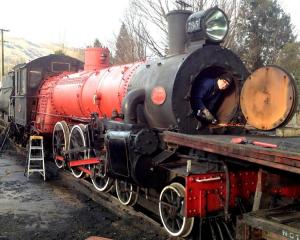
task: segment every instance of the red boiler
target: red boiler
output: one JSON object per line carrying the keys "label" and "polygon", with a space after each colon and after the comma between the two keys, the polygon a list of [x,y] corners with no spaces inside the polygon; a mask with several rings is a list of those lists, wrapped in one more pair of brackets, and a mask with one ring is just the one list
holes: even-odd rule
{"label": "red boiler", "polygon": [[34,123],[36,130],[42,133],[51,133],[56,122],[61,121],[71,122],[75,120],[88,121],[91,113],[96,112],[102,117],[111,117],[113,112],[120,113],[122,101],[125,95],[133,73],[141,64],[141,62],[131,64],[109,67],[109,52],[107,48],[87,48],[85,55],[85,64],[84,71],[77,73],[66,73],[46,79],[41,85],[38,97],[38,102],[36,120]]}

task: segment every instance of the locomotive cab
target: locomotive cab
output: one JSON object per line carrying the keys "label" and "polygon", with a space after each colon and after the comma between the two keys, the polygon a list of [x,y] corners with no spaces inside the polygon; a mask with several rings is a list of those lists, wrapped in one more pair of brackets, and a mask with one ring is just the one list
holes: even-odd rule
{"label": "locomotive cab", "polygon": [[[0,106],[0,112],[4,112],[7,119],[10,118],[14,119],[15,123],[24,127],[29,126],[35,114],[37,101],[37,97],[40,86],[47,77],[54,75],[58,75],[64,72],[74,72],[82,69],[82,62],[76,59],[63,55],[58,55],[52,54],[34,60],[28,63],[20,64],[16,65],[7,77],[7,78],[0,90],[0,99],[2,99]],[[4,102],[3,99],[7,99]]]}

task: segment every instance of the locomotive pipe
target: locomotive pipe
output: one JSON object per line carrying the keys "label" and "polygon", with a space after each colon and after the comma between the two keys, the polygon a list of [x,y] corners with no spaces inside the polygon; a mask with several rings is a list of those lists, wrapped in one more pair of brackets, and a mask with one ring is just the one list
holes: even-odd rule
{"label": "locomotive pipe", "polygon": [[145,98],[145,90],[143,89],[133,89],[135,90],[131,90],[125,98],[122,105],[122,111],[124,115],[124,122],[127,123],[134,124],[132,123],[137,123],[137,108],[139,104],[144,104]]}

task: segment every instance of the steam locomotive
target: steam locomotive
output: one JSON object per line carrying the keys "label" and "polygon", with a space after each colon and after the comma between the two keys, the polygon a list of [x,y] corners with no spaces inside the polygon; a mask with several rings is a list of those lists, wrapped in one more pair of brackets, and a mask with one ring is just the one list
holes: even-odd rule
{"label": "steam locomotive", "polygon": [[[97,191],[108,192],[115,186],[115,192],[121,204],[127,205],[142,204],[160,216],[163,226],[170,235],[176,237],[198,236],[199,239],[234,239],[236,216],[250,210],[253,203],[257,204],[262,176],[262,170],[271,169],[272,179],[277,179],[277,185],[269,188],[270,195],[284,197],[291,200],[299,199],[300,191],[298,181],[279,181],[288,173],[299,173],[297,159],[299,155],[288,156],[289,152],[281,153],[256,146],[238,145],[230,142],[232,132],[246,133],[246,122],[259,130],[272,130],[284,125],[293,115],[297,101],[296,87],[292,76],[279,67],[269,66],[259,69],[250,75],[239,57],[229,50],[220,45],[228,32],[229,22],[227,16],[221,9],[216,7],[195,13],[185,10],[176,10],[167,14],[169,32],[169,56],[154,60],[147,60],[125,65],[109,66],[109,50],[105,48],[87,48],[85,54],[85,63],[65,55],[50,55],[16,67],[3,80],[0,95],[0,107],[2,119],[15,124],[20,138],[27,139],[28,134],[34,133],[42,135],[52,143],[50,145],[57,168],[70,169],[76,178],[84,177],[90,178]],[[208,124],[197,127],[200,120],[196,117],[192,99],[194,86],[206,78],[217,78],[226,72],[232,73],[233,83],[213,109],[219,125]]]}

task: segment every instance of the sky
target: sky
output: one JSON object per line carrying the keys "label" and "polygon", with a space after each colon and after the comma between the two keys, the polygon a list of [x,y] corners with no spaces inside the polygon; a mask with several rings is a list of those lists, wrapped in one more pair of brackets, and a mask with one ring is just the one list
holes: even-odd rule
{"label": "sky", "polygon": [[300,6],[300,1],[298,0],[278,0],[278,1],[285,12],[289,14],[291,18],[291,21],[295,28],[295,32],[298,36],[298,40],[300,40],[300,16],[299,12]]}
{"label": "sky", "polygon": [[[74,47],[85,47],[92,44],[95,38],[99,38],[100,42],[108,46],[112,43],[119,31],[121,25],[121,21],[128,4],[129,0],[52,0],[1,0],[0,5],[1,9],[0,20],[0,28],[9,29],[8,35],[13,36],[22,37],[28,40],[38,43],[48,43],[50,42],[63,44]],[[279,0],[284,10],[291,15],[291,20],[295,27],[296,32],[300,37],[300,14],[296,12],[300,5],[300,0]]]}
{"label": "sky", "polygon": [[69,46],[80,47],[84,47],[93,43],[95,38],[99,38],[100,42],[106,44],[110,42],[114,39],[114,35],[118,34],[124,12],[128,5],[128,0],[0,0],[0,6],[1,10],[0,17],[0,28],[9,29],[9,35],[21,37],[34,42],[49,43],[47,42],[63,43]]}

